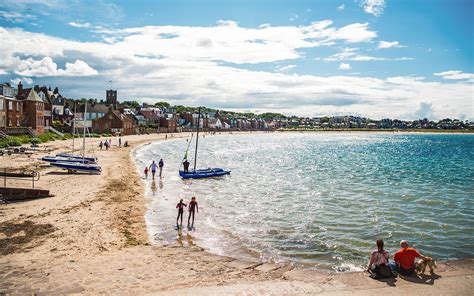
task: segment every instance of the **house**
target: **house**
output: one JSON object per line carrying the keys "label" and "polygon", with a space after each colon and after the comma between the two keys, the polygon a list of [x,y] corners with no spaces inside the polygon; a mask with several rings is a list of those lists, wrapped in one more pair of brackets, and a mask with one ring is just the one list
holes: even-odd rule
{"label": "house", "polygon": [[[109,107],[105,104],[101,103],[88,103],[87,105],[86,122],[86,127],[91,128],[92,126],[92,121],[95,119],[101,118],[105,116],[109,111]],[[77,112],[76,110],[75,118],[79,120],[83,120],[84,118],[85,104],[81,104],[81,105],[77,107]]]}
{"label": "house", "polygon": [[32,129],[37,133],[41,134],[45,132],[44,123],[44,117],[45,103],[38,94],[33,88],[29,88],[23,89],[23,86],[20,80],[18,87],[17,100],[22,102],[23,108],[23,112],[24,116],[23,125]]}
{"label": "house", "polygon": [[9,83],[2,83],[0,86],[0,129],[6,130],[9,127],[20,127],[23,122],[23,102],[17,100],[14,95],[14,90]]}
{"label": "house", "polygon": [[140,125],[158,125],[160,122],[160,117],[153,110],[149,109],[142,109],[137,112],[137,113],[140,123]]}
{"label": "house", "polygon": [[125,135],[130,135],[135,133],[135,122],[133,118],[127,115],[123,114],[116,110],[113,110],[112,105],[109,110],[104,116],[100,118],[96,118],[92,120],[92,131],[96,133],[109,133]]}
{"label": "house", "polygon": [[178,131],[177,128],[177,122],[176,118],[169,116],[165,117],[161,117],[160,119],[159,132],[168,133],[173,133]]}

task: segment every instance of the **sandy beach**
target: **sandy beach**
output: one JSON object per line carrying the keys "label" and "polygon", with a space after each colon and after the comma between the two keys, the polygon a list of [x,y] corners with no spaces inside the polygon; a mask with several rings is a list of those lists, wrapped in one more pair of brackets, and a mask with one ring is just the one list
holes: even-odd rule
{"label": "sandy beach", "polygon": [[[0,156],[0,167],[35,169],[41,172],[41,177],[34,187],[50,190],[53,197],[18,203],[0,204],[0,294],[22,295],[27,294],[101,294],[212,295],[300,295],[305,294],[346,295],[404,294],[431,295],[470,295],[474,287],[474,259],[446,262],[439,262],[435,275],[427,275],[420,278],[401,278],[379,281],[370,279],[366,273],[333,273],[296,268],[290,264],[278,264],[245,261],[211,254],[193,244],[191,239],[185,237],[174,245],[164,247],[149,244],[144,218],[147,204],[144,194],[144,187],[131,156],[133,149],[142,144],[165,139],[165,135],[131,135],[123,138],[121,143],[128,141],[130,148],[118,147],[118,138],[112,138],[112,149],[96,152],[103,170],[101,175],[69,174],[35,159],[47,154],[38,152],[29,158],[24,155]],[[43,144],[55,153],[67,151],[71,144],[70,140]],[[26,181],[7,182],[10,187],[18,186],[29,187],[30,183]],[[88,139],[88,146],[97,147],[100,139]],[[183,133],[173,134],[173,138],[189,136]]]}

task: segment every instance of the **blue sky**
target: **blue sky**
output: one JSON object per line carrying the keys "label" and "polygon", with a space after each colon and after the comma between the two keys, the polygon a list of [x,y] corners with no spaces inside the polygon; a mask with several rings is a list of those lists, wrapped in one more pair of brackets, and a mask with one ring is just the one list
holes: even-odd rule
{"label": "blue sky", "polygon": [[176,104],[197,105],[256,112],[270,111],[309,116],[355,114],[377,118],[388,117],[411,119],[425,116],[435,119],[449,117],[474,120],[473,103],[474,64],[473,59],[473,21],[474,1],[448,0],[415,1],[367,0],[323,1],[126,1],[0,0],[0,38],[4,40],[1,45],[0,80],[17,83],[57,85],[64,95],[75,98],[86,97],[103,98],[107,87],[118,88],[119,98],[151,102],[164,99]]}

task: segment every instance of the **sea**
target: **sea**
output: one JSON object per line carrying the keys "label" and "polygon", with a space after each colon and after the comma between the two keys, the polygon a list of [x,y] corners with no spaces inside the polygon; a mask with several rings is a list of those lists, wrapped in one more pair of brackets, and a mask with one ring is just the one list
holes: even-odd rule
{"label": "sea", "polygon": [[[180,180],[178,171],[187,149],[192,168],[194,164],[195,136],[152,143],[138,148],[133,152],[137,167],[142,177],[145,166],[162,158],[165,164],[162,179],[144,180],[147,203],[146,221],[150,238],[155,244],[168,245],[177,243],[176,219],[177,213],[176,205],[182,198],[187,204],[193,195],[198,200],[199,210],[195,218],[195,229],[189,233],[195,243],[210,252],[242,259],[290,263],[307,268],[337,271],[355,271],[364,269],[377,239],[383,239],[391,256],[399,248],[399,240],[406,240],[423,254],[439,260],[470,258],[474,256],[474,135],[460,134],[347,133],[276,132],[272,133],[226,134],[200,134],[196,168],[220,167],[231,169],[231,175],[220,178],[193,180]],[[182,224],[187,225],[187,211]]]}

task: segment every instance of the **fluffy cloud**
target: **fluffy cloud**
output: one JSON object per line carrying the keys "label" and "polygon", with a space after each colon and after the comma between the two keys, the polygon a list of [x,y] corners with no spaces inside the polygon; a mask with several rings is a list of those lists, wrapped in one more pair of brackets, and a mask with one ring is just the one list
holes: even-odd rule
{"label": "fluffy cloud", "polygon": [[359,2],[360,4],[363,8],[365,12],[371,14],[375,16],[379,16],[383,13],[385,6],[385,1],[383,0],[360,0]]}
{"label": "fluffy cloud", "polygon": [[433,74],[436,76],[440,76],[444,79],[453,80],[461,80],[465,79],[474,80],[474,74],[472,73],[465,73],[461,71],[457,70],[452,70],[443,72],[435,73]]}
{"label": "fluffy cloud", "polygon": [[351,65],[347,63],[340,63],[339,67],[337,67],[341,70],[348,70],[352,69]]}
{"label": "fluffy cloud", "polygon": [[[332,42],[349,42],[357,40],[372,40],[375,33],[368,30],[366,24],[357,24],[339,28],[333,27],[331,21],[323,21],[300,27],[277,27],[267,26],[256,29],[239,27],[235,22],[223,22],[213,27],[194,27],[172,26],[133,28],[103,32],[106,37],[114,38],[113,43],[73,41],[15,29],[0,28],[0,50],[1,70],[29,77],[48,77],[48,83],[60,85],[66,95],[73,97],[92,97],[103,98],[106,81],[113,80],[119,91],[120,100],[133,99],[151,102],[157,99],[165,99],[174,104],[199,105],[237,110],[271,111],[310,116],[330,114],[360,114],[374,118],[391,117],[405,118],[419,108],[421,101],[430,104],[434,115],[442,117],[457,117],[460,111],[471,112],[467,117],[472,118],[472,84],[465,82],[448,83],[430,82],[418,77],[391,77],[383,79],[370,77],[300,75],[292,73],[245,69],[245,64],[275,62],[286,63],[303,55],[298,50],[304,48],[322,46]],[[347,54],[336,59],[352,59],[356,60],[374,58],[360,54],[357,48],[346,48],[341,52]],[[72,76],[97,75],[77,80]],[[350,36],[346,31],[360,32],[359,36]]]}
{"label": "fluffy cloud", "polygon": [[14,86],[18,85],[20,81],[21,81],[23,85],[29,85],[33,84],[33,79],[25,77],[21,77],[23,78],[19,78],[11,79],[10,81],[12,86]]}
{"label": "fluffy cloud", "polygon": [[337,9],[339,11],[341,11],[345,9],[345,5],[343,4],[342,4],[338,6]]}
{"label": "fluffy cloud", "polygon": [[381,49],[393,48],[394,47],[398,48],[405,47],[404,45],[399,45],[401,44],[397,41],[390,42],[386,41],[380,41],[378,45],[378,48]]}
{"label": "fluffy cloud", "polygon": [[36,60],[29,58],[20,62],[15,73],[22,76],[36,77],[53,76],[94,76],[98,75],[98,72],[83,61],[77,60],[73,63],[66,62],[65,69],[59,69],[56,63],[49,57],[45,57],[40,60]]}

